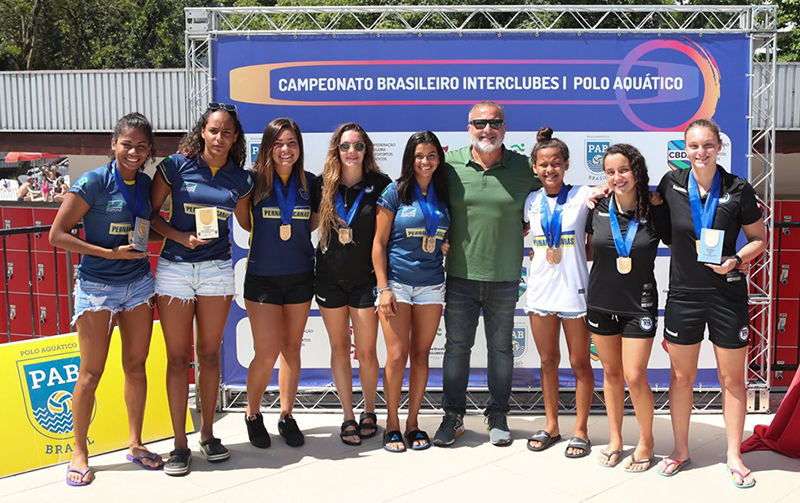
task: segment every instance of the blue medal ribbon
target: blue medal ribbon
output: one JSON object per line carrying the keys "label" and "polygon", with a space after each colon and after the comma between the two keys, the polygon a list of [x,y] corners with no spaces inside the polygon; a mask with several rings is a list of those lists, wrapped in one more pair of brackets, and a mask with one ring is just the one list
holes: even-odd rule
{"label": "blue medal ribbon", "polygon": [[[144,205],[145,195],[141,184],[137,185],[136,196],[136,204],[134,206],[130,192],[119,170],[116,165],[116,161],[111,161],[111,167],[114,171],[115,181],[118,189],[123,197],[128,209],[131,223],[131,230],[135,225],[136,217],[143,217],[142,212]],[[139,182],[142,175],[142,173],[137,171],[136,176],[136,181]]]}
{"label": "blue medal ribbon", "polygon": [[353,203],[349,211],[347,211],[340,191],[337,190],[336,201],[336,205],[338,216],[346,223],[346,227],[350,227],[358,211],[361,202],[365,193],[366,187],[363,187]]}
{"label": "blue medal ribbon", "polygon": [[696,235],[696,239],[700,239],[701,233],[703,228],[712,228],[715,215],[719,200],[721,185],[721,176],[718,168],[715,173],[711,188],[707,195],[707,199],[704,205],[701,203],[701,199],[698,187],[693,172],[689,172],[688,185],[688,193],[694,226]]}
{"label": "blue medal ribbon", "polygon": [[438,210],[438,201],[433,184],[429,184],[427,196],[423,195],[418,183],[415,181],[415,199],[419,202],[425,221],[426,230],[425,235],[429,237],[435,237],[437,232],[440,213]]}
{"label": "blue medal ribbon", "polygon": [[635,218],[629,223],[625,237],[622,236],[621,229],[616,214],[616,207],[613,194],[612,193],[610,202],[609,215],[611,230],[617,252],[620,257],[629,257],[634,239],[636,235],[639,225],[639,220]]}
{"label": "blue medal ribbon", "polygon": [[547,194],[543,191],[541,199],[541,226],[546,239],[548,248],[556,248],[560,247],[560,241],[562,230],[562,215],[563,205],[566,201],[568,194],[568,189],[566,185],[563,185],[557,197],[556,204],[551,216]]}
{"label": "blue medal ribbon", "polygon": [[283,225],[290,225],[293,217],[293,212],[297,194],[297,181],[294,173],[290,174],[288,185],[288,192],[286,196],[284,196],[282,188],[283,183],[278,174],[274,174],[273,188],[276,195],[281,217],[281,221]]}

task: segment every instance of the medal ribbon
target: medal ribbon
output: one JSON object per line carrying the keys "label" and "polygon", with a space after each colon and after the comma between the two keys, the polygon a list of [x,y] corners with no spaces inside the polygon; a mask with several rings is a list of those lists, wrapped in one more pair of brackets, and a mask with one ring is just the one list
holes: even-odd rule
{"label": "medal ribbon", "polygon": [[419,203],[423,213],[426,228],[425,235],[429,237],[435,237],[438,227],[438,223],[440,218],[440,214],[438,210],[438,201],[433,184],[429,184],[427,196],[423,196],[421,189],[415,179],[415,198]]}
{"label": "medal ribbon", "polygon": [[338,216],[346,223],[346,227],[350,227],[358,211],[361,202],[365,193],[366,187],[363,187],[353,203],[349,211],[347,211],[342,197],[341,192],[337,191],[336,200],[336,205]]}
{"label": "medal ribbon", "polygon": [[558,248],[560,245],[560,241],[562,230],[562,213],[563,205],[566,201],[568,194],[568,189],[566,185],[563,185],[557,197],[556,204],[551,216],[547,194],[543,192],[541,198],[541,226],[543,231],[549,248]]}
{"label": "medal ribbon", "polygon": [[289,176],[288,192],[285,197],[283,193],[283,185],[282,181],[277,173],[275,173],[274,178],[273,185],[277,200],[280,212],[282,225],[287,225],[291,224],[297,193],[297,184],[295,174],[293,173]]}
{"label": "medal ribbon", "polygon": [[721,176],[719,170],[717,170],[714,177],[711,188],[707,195],[707,200],[703,206],[696,180],[692,172],[689,173],[688,186],[688,193],[692,215],[693,223],[695,228],[696,238],[699,239],[703,228],[712,228],[713,222],[718,204],[719,200],[721,185]]}
{"label": "medal ribbon", "polygon": [[639,220],[634,218],[629,224],[625,236],[623,237],[616,213],[616,207],[612,193],[610,204],[609,213],[610,225],[615,245],[617,252],[620,257],[629,257],[632,247],[633,242],[639,226]]}
{"label": "medal ribbon", "polygon": [[[137,217],[142,216],[142,210],[144,206],[144,202],[145,196],[144,191],[141,185],[137,186],[136,193],[136,202],[135,207],[132,201],[132,197],[128,188],[123,179],[121,174],[116,165],[116,161],[112,161],[111,166],[114,171],[115,181],[118,189],[122,195],[129,211],[129,215],[131,223],[131,229],[133,229],[135,225],[135,221]],[[137,171],[136,176],[137,182],[139,182],[141,173]]]}

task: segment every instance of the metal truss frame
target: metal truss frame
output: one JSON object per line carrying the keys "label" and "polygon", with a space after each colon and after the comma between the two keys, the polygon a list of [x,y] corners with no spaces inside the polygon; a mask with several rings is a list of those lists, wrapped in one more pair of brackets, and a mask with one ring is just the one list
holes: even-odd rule
{"label": "metal truss frame", "polygon": [[[667,34],[746,33],[751,39],[752,72],[758,69],[764,77],[756,84],[751,72],[750,114],[746,119],[752,124],[764,125],[759,131],[751,131],[749,140],[750,180],[760,198],[768,231],[768,242],[762,257],[752,265],[750,277],[751,341],[747,362],[748,406],[749,411],[767,412],[769,407],[770,372],[772,331],[773,253],[775,127],[777,28],[777,7],[773,5],[700,6],[696,5],[589,5],[447,6],[426,5],[422,6],[394,6],[187,8],[185,39],[187,83],[187,111],[189,125],[212,98],[211,41],[221,36],[327,35],[333,37],[348,34],[373,35],[377,38],[389,34],[415,34],[420,37],[437,33],[493,33],[499,36],[517,33],[573,33],[577,36],[587,33],[611,33],[620,35],[634,33]],[[752,165],[753,158],[765,167],[763,171],[753,172]],[[706,407],[719,401],[718,397],[700,402]],[[720,394],[719,390],[703,390],[703,394]]]}

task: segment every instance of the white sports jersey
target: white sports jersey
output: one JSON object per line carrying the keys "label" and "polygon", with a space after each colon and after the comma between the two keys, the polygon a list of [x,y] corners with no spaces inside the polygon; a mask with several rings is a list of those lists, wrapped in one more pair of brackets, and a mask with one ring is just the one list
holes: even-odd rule
{"label": "white sports jersey", "polygon": [[[541,224],[541,198],[546,196],[544,189],[533,192],[526,198],[524,209],[524,220],[530,223],[530,231],[533,238],[534,255],[528,273],[526,310],[561,312],[568,313],[581,313],[586,311],[586,294],[588,283],[588,270],[586,252],[586,238],[585,229],[587,217],[590,210],[585,206],[592,189],[586,186],[568,186],[568,195],[562,211],[562,232],[559,246],[562,250],[562,261],[558,264],[549,264],[546,259],[547,243]],[[556,205],[556,197],[548,197],[551,215]]]}

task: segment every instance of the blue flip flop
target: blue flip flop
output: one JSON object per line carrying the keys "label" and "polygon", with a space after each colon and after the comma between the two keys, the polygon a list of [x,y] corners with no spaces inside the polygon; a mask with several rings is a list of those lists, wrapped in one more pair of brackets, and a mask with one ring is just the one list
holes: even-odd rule
{"label": "blue flip flop", "polygon": [[149,454],[151,455],[144,454],[133,456],[135,455],[127,454],[126,459],[131,462],[147,470],[162,470],[164,465],[163,460],[156,466],[150,466],[144,463],[142,460],[147,459],[157,463],[158,459],[158,454],[154,453]]}
{"label": "blue flip flop", "polygon": [[[83,478],[91,471],[91,467],[87,467],[83,472],[77,469],[70,466],[68,466],[67,471],[66,483],[70,486],[77,487],[82,486],[86,486],[92,483],[94,479],[94,476],[90,477],[88,481],[84,481]],[[69,473],[76,473],[81,475],[81,480],[76,482],[69,478]]]}

